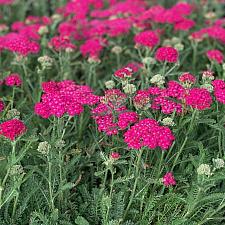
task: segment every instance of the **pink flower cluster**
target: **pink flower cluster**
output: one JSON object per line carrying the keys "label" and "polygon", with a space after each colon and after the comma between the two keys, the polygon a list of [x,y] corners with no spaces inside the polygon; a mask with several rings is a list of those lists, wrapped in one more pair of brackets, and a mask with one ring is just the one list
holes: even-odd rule
{"label": "pink flower cluster", "polygon": [[66,50],[72,50],[76,49],[76,45],[72,44],[70,38],[66,36],[56,36],[52,38],[48,44],[48,46],[51,48],[53,48],[57,51]]}
{"label": "pink flower cluster", "polygon": [[26,127],[22,121],[17,119],[11,119],[13,120],[9,120],[0,124],[0,135],[1,135],[13,141],[14,141],[16,137],[20,136],[25,133],[27,128]]}
{"label": "pink flower cluster", "polygon": [[162,48],[158,48],[155,54],[155,59],[159,61],[172,63],[176,63],[178,61],[178,57],[179,55],[176,49],[172,47],[160,47]]}
{"label": "pink flower cluster", "polygon": [[89,56],[89,57],[94,59],[98,59],[103,48],[103,46],[107,45],[106,44],[106,41],[102,39],[89,39],[85,41],[85,43],[80,46],[80,50],[83,56]]}
{"label": "pink flower cluster", "polygon": [[223,104],[225,104],[225,84],[224,80],[214,80],[212,83],[212,84],[214,87],[214,94],[216,98],[217,101]]}
{"label": "pink flower cluster", "polygon": [[209,59],[215,61],[220,64],[222,64],[224,59],[223,53],[219,50],[215,49],[213,50],[208,50],[206,54],[208,58]]}
{"label": "pink flower cluster", "polygon": [[217,25],[214,25],[209,27],[203,28],[198,31],[193,32],[191,35],[192,38],[198,40],[202,40],[208,37],[223,43],[224,45],[225,41],[225,28],[223,28],[221,24]]}
{"label": "pink flower cluster", "polygon": [[136,96],[135,96],[133,100],[135,105],[141,108],[145,108],[145,106],[149,107],[155,110],[160,110],[165,114],[170,114],[174,112],[181,113],[182,111],[182,104],[178,102],[180,101],[178,100],[182,100],[184,96],[185,90],[180,84],[174,81],[170,81],[167,88],[161,89],[157,87],[150,87],[149,89],[145,90],[138,91]]}
{"label": "pink flower cluster", "polygon": [[[138,91],[136,95],[133,99],[134,105],[138,108],[151,108],[155,110],[161,110],[165,114],[171,114],[175,112],[179,114],[183,112],[183,108],[184,102],[188,106],[196,109],[201,110],[209,109],[212,103],[212,98],[208,90],[201,88],[195,88],[185,89],[182,85],[175,81],[169,81],[167,84],[167,88],[150,87],[150,88],[146,90],[142,90]],[[182,81],[195,82],[195,78],[191,75],[186,73],[181,79]]]}
{"label": "pink flower cluster", "polygon": [[171,24],[173,25],[175,30],[181,30],[185,31],[191,29],[195,24],[196,23],[192,20],[185,17],[189,15],[192,13],[193,7],[193,6],[188,3],[182,2],[177,3],[177,4],[170,8],[166,9],[160,5],[156,5],[143,12],[143,14],[139,16],[140,20],[150,20],[154,22],[155,23],[167,24]]}
{"label": "pink flower cluster", "polygon": [[207,90],[203,88],[193,88],[189,90],[188,89],[188,93],[186,97],[185,96],[186,103],[189,107],[190,106],[195,109],[202,110],[208,109],[210,108],[213,101],[212,102],[212,98],[208,90]]}
{"label": "pink flower cluster", "polygon": [[144,46],[151,48],[155,47],[158,43],[159,45],[159,39],[158,34],[154,31],[144,31],[135,35],[134,39],[135,43],[139,45]]}
{"label": "pink flower cluster", "polygon": [[0,0],[0,5],[9,5],[13,3],[15,1],[13,0]]}
{"label": "pink flower cluster", "polygon": [[119,130],[124,130],[134,123],[138,120],[138,114],[135,112],[129,111],[126,107],[126,102],[127,96],[118,89],[110,89],[105,92],[105,96],[101,98],[101,102],[96,108],[92,110],[92,116],[98,126],[98,130],[101,132],[105,132],[108,135],[114,135],[118,134]]}
{"label": "pink flower cluster", "polygon": [[174,177],[172,172],[167,172],[163,177],[163,184],[167,187],[176,185],[176,181]]}
{"label": "pink flower cluster", "polygon": [[71,116],[78,115],[83,112],[84,108],[83,109],[84,105],[93,105],[99,102],[99,97],[93,94],[93,91],[87,86],[81,86],[76,84],[70,80],[63,80],[65,81],[57,82],[51,81],[42,83],[42,88],[44,92],[42,96],[41,101],[35,105],[35,110],[36,114],[44,118],[48,118],[51,116],[61,117],[66,113]]}
{"label": "pink flower cluster", "polygon": [[0,50],[3,49],[16,53],[17,53],[23,56],[27,56],[27,55],[32,53],[35,54],[39,52],[40,47],[38,43],[31,40],[25,36],[17,33],[9,33],[4,36],[0,37]]}
{"label": "pink flower cluster", "polygon": [[183,19],[180,21],[176,23],[175,22],[174,29],[175,30],[188,31],[190,29],[195,26],[195,21],[194,21],[191,19],[183,18],[185,19]]}
{"label": "pink flower cluster", "polygon": [[143,147],[147,147],[151,149],[156,149],[154,148],[159,147],[163,150],[167,150],[172,144],[175,139],[171,131],[168,127],[160,126],[159,126],[158,122],[153,119],[144,119],[142,120],[141,120],[130,128],[129,130],[125,132],[124,136],[124,140],[127,144],[129,148],[138,149],[142,148]]}
{"label": "pink flower cluster", "polygon": [[15,73],[11,73],[13,74],[8,75],[4,80],[6,86],[17,86],[17,87],[21,86],[22,82],[22,81],[19,74]]}
{"label": "pink flower cluster", "polygon": [[65,37],[69,38],[71,42],[76,41],[82,41],[81,43],[80,50],[83,56],[87,56],[98,59],[102,51],[106,44],[100,41],[107,37],[117,37],[123,35],[127,35],[133,27],[139,28],[143,31],[136,35],[135,34],[134,40],[136,44],[145,46],[151,48],[159,44],[161,30],[151,31],[152,24],[156,23],[167,24],[172,24],[175,30],[188,30],[194,26],[195,22],[187,17],[192,13],[194,7],[190,4],[181,2],[168,9],[158,5],[148,8],[148,4],[143,0],[126,0],[124,1],[110,0],[107,8],[105,6],[104,1],[90,0],[82,1],[84,0],[77,0],[75,1],[68,1],[64,6],[57,9],[57,13],[60,13],[64,18],[60,23],[57,30],[60,37]]}

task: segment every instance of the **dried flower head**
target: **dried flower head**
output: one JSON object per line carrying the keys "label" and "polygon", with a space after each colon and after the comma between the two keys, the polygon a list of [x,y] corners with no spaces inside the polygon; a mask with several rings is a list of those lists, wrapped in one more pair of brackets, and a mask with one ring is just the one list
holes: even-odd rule
{"label": "dried flower head", "polygon": [[211,176],[212,175],[210,166],[207,164],[201,164],[197,169],[197,173],[198,175],[202,175]]}
{"label": "dried flower head", "polygon": [[24,174],[24,170],[22,166],[20,165],[13,165],[10,169],[10,175],[12,176],[21,175],[19,174]]}
{"label": "dried flower head", "polygon": [[12,109],[8,111],[6,115],[6,118],[9,119],[14,119],[12,118],[19,119],[20,117],[20,112],[16,109]]}
{"label": "dried flower head", "polygon": [[66,145],[66,142],[63,140],[57,140],[55,144],[55,147],[59,149],[63,149]]}
{"label": "dried flower head", "polygon": [[167,117],[162,120],[162,124],[165,126],[175,126],[175,124],[172,118],[171,117]]}
{"label": "dried flower head", "polygon": [[146,57],[142,59],[142,63],[148,65],[152,65],[156,64],[156,60],[152,57]]}
{"label": "dried flower head", "polygon": [[106,88],[109,89],[113,89],[115,86],[115,82],[112,80],[108,80],[110,81],[106,81],[105,84]]}
{"label": "dried flower head", "polygon": [[53,65],[54,61],[53,58],[50,57],[46,55],[40,57],[39,56],[38,61],[41,65],[43,70],[48,69],[50,69]]}
{"label": "dried flower head", "polygon": [[136,91],[137,90],[135,85],[133,84],[127,84],[123,87],[124,93],[129,94],[134,94]]}
{"label": "dried flower head", "polygon": [[150,80],[150,83],[157,85],[158,87],[162,87],[165,83],[165,77],[159,74],[154,75]]}
{"label": "dried flower head", "polygon": [[114,46],[111,50],[111,52],[118,55],[122,53],[122,48],[119,46]]}
{"label": "dried flower head", "polygon": [[225,164],[224,160],[220,158],[217,158],[212,160],[213,162],[213,164],[215,169],[219,169],[224,168]]}
{"label": "dried flower head", "polygon": [[178,43],[174,45],[174,48],[178,51],[183,51],[184,49],[184,45],[182,43]]}
{"label": "dried flower head", "polygon": [[38,146],[37,151],[41,153],[43,155],[48,155],[50,148],[51,150],[51,145],[46,141],[42,142],[40,142]]}

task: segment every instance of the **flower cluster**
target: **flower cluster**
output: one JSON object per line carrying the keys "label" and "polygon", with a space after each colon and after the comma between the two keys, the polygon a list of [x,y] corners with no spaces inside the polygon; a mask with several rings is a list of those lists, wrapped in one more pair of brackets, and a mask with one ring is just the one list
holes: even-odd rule
{"label": "flower cluster", "polygon": [[1,135],[13,141],[19,136],[20,136],[25,133],[26,129],[27,129],[23,122],[20,120],[16,119],[12,119],[4,122],[0,124],[0,135]]}
{"label": "flower cluster", "polygon": [[174,177],[172,172],[167,172],[163,177],[163,184],[167,187],[176,185],[176,181]]}
{"label": "flower cluster", "polygon": [[212,84],[214,88],[214,94],[216,98],[217,101],[223,104],[225,104],[225,82],[222,80],[214,80],[212,83]]}
{"label": "flower cluster", "polygon": [[16,53],[17,53],[23,56],[27,56],[27,55],[32,53],[35,54],[39,52],[40,48],[39,44],[36,42],[31,40],[27,37],[24,35],[16,33],[9,33],[4,36],[0,37],[0,50],[3,49]]}
{"label": "flower cluster", "polygon": [[19,74],[15,73],[8,75],[5,79],[4,81],[6,86],[17,86],[17,87],[21,86],[22,82],[22,81]]}
{"label": "flower cluster", "polygon": [[159,61],[172,63],[176,63],[178,60],[178,53],[176,49],[172,47],[160,47],[162,48],[158,48],[155,54],[155,59]]}
{"label": "flower cluster", "polygon": [[146,31],[142,32],[136,35],[134,38],[135,43],[139,45],[144,46],[151,48],[155,47],[158,43],[159,45],[159,39],[158,34],[154,31]]}
{"label": "flower cluster", "polygon": [[[182,86],[182,85],[175,81],[172,80],[167,83],[167,88],[151,87],[146,90],[141,90],[137,92],[133,99],[134,105],[137,109],[145,109],[150,108],[154,110],[161,110],[165,114],[171,114],[175,112],[179,114],[183,112],[184,104],[191,107],[196,109],[201,110],[209,109],[212,103],[212,98],[209,91],[205,88],[186,88]],[[191,83],[195,82],[196,78],[192,75],[188,73],[186,73],[181,76],[180,80],[183,82],[187,82]]]}
{"label": "flower cluster", "polygon": [[42,83],[42,88],[44,92],[42,96],[41,101],[35,105],[35,112],[39,115],[44,118],[48,118],[51,116],[61,117],[66,113],[71,116],[78,115],[84,111],[83,105],[94,105],[99,101],[99,97],[93,94],[93,91],[87,86],[81,86],[76,84],[70,80],[64,80],[66,81],[57,82],[51,81]]}
{"label": "flower cluster", "polygon": [[191,38],[197,41],[202,41],[204,39],[209,37],[210,38],[218,41],[224,44],[225,42],[225,29],[224,29],[222,24],[215,24],[212,26],[208,26],[210,27],[203,28],[198,31],[196,31],[191,34]]}
{"label": "flower cluster", "polygon": [[57,51],[65,50],[68,51],[74,51],[72,50],[76,49],[76,45],[72,44],[69,38],[65,36],[56,36],[52,38],[48,44],[49,47],[55,49]]}
{"label": "flower cluster", "polygon": [[103,48],[103,47],[106,43],[105,44],[104,40],[98,39],[87,39],[85,43],[81,45],[80,50],[83,56],[89,56],[89,57],[94,59],[98,59]]}
{"label": "flower cluster", "polygon": [[215,61],[220,64],[222,64],[224,59],[223,53],[220,51],[216,49],[212,50],[207,51],[207,53],[206,53],[208,58],[211,60]]}
{"label": "flower cluster", "polygon": [[212,98],[208,90],[207,90],[203,88],[193,88],[189,90],[187,96],[185,97],[186,103],[189,107],[190,106],[195,109],[202,110],[209,109],[212,103]]}
{"label": "flower cluster", "polygon": [[0,5],[9,5],[13,3],[15,1],[13,0],[0,0]]}
{"label": "flower cluster", "polygon": [[127,144],[129,148],[138,149],[142,148],[143,147],[147,147],[151,149],[156,149],[154,148],[159,147],[163,150],[167,150],[172,144],[175,139],[171,131],[168,127],[160,126],[156,120],[152,119],[145,119],[141,120],[130,128],[124,135],[124,140]]}

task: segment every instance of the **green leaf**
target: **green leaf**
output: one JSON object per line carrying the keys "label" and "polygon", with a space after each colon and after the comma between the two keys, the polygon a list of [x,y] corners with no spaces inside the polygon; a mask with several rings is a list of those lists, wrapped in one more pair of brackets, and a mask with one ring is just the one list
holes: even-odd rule
{"label": "green leaf", "polygon": [[80,216],[78,216],[75,221],[76,224],[79,225],[89,225],[89,223],[84,217]]}

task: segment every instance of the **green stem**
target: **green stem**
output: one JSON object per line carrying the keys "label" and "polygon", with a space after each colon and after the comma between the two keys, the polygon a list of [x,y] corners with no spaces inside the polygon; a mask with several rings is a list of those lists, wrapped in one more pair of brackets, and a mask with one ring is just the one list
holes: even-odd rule
{"label": "green stem", "polygon": [[52,162],[51,164],[50,159],[48,155],[48,184],[49,188],[50,204],[50,208],[53,213],[55,207],[54,206],[53,190],[52,189]]}
{"label": "green stem", "polygon": [[176,163],[184,148],[188,139],[188,136],[191,131],[192,131],[194,122],[196,117],[197,111],[196,109],[195,109],[192,115],[191,121],[187,132],[185,138],[181,147],[177,155],[176,156],[176,157],[173,164],[172,169],[173,170],[176,165]]}
{"label": "green stem", "polygon": [[196,72],[196,68],[194,67],[196,67],[197,53],[197,43],[193,43],[192,41],[193,55],[193,59],[192,64],[193,62],[192,67],[194,68],[192,68],[194,72]]}
{"label": "green stem", "polygon": [[102,190],[106,189],[105,188],[107,178],[108,172],[108,168],[105,172],[104,181],[103,180]]}
{"label": "green stem", "polygon": [[110,192],[110,200],[112,197],[113,188],[114,182],[114,175],[113,168],[110,169],[111,175],[111,179]]}
{"label": "green stem", "polygon": [[19,192],[17,192],[13,206],[12,217],[13,221],[14,220],[16,209],[17,204],[19,196]]}
{"label": "green stem", "polygon": [[173,171],[173,170],[176,165],[176,163],[184,148],[188,139],[188,137],[186,136],[182,145],[178,153],[179,154],[177,154],[175,159],[171,170]]}
{"label": "green stem", "polygon": [[16,152],[15,154],[16,148],[16,141],[13,141],[12,143],[12,147],[11,160],[12,166],[16,161]]}
{"label": "green stem", "polygon": [[33,103],[35,102],[31,92],[30,89],[31,88],[33,92],[34,90],[34,89],[29,79],[28,74],[26,67],[24,63],[22,63],[22,67],[24,74],[23,79],[24,77],[24,83],[23,81],[24,87],[26,90],[28,94],[28,96]]}
{"label": "green stem", "polygon": [[140,173],[140,169],[141,159],[144,149],[145,148],[141,148],[140,152],[139,153],[136,165],[135,174],[135,180],[133,188],[131,194],[130,199],[128,203],[127,207],[125,211],[124,216],[123,218],[125,219],[127,215],[133,201],[135,193],[137,186],[138,181],[139,179]]}

